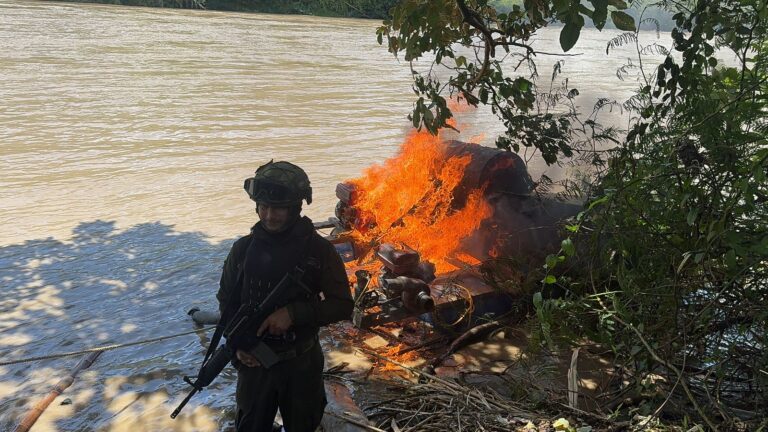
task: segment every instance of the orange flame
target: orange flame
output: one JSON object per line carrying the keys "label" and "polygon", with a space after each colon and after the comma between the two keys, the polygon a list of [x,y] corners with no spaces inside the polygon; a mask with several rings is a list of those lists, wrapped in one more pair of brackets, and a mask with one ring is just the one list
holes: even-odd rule
{"label": "orange flame", "polygon": [[[399,345],[389,348],[383,355],[386,357],[399,362],[400,363],[404,363],[415,360],[417,356],[415,351],[411,351],[401,354],[398,353],[407,347],[402,344],[397,344]],[[396,371],[402,369],[393,363],[385,362],[382,366],[380,370],[383,371]]]}
{"label": "orange flame", "polygon": [[445,259],[461,253],[461,242],[478,228],[484,219],[491,215],[492,209],[483,197],[484,189],[477,189],[470,192],[465,205],[458,209],[452,207],[454,191],[461,181],[471,160],[469,155],[447,157],[443,152],[440,139],[425,132],[412,132],[403,144],[398,154],[379,165],[374,165],[365,171],[363,177],[349,181],[355,188],[355,198],[351,205],[359,211],[353,235],[357,243],[375,245],[382,243],[406,244],[420,253],[422,260],[434,262],[438,274],[453,270],[457,267]]}

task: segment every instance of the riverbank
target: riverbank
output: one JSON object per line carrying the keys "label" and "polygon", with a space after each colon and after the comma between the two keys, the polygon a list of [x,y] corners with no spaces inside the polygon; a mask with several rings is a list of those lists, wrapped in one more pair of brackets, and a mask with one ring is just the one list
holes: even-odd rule
{"label": "riverbank", "polygon": [[[273,2],[262,0],[112,0],[63,0],[68,2],[105,4],[164,8],[187,9],[202,9],[218,11],[297,15],[304,15],[324,17],[355,18],[373,19],[382,20],[390,17],[389,12],[398,0],[287,0],[279,2]],[[651,18],[657,22],[660,29],[666,32],[675,27],[670,14],[658,8],[653,7],[644,11],[644,18]],[[490,2],[499,12],[508,13],[514,5],[522,3],[518,0],[495,0]],[[636,19],[639,17],[639,12],[628,9],[628,13]],[[616,28],[612,22],[608,22],[605,28],[612,29]],[[592,28],[595,26],[590,22],[586,26]]]}
{"label": "riverbank", "polygon": [[[589,345],[554,352],[530,347],[525,323],[502,326],[474,343],[458,348],[435,368],[427,367],[454,345],[446,342],[429,343],[440,335],[424,323],[412,321],[380,327],[374,331],[354,329],[349,323],[341,323],[324,330],[323,339],[328,370],[325,380],[339,382],[349,389],[352,397],[374,428],[348,430],[421,431],[469,430],[545,432],[558,431],[579,432],[625,430],[690,430],[691,424],[684,428],[646,411],[637,401],[631,402],[617,391],[623,380],[599,346]],[[625,405],[621,413],[604,404],[612,393]]]}
{"label": "riverbank", "polygon": [[278,2],[260,0],[113,0],[72,0],[70,2],[108,4],[130,6],[189,9],[202,9],[222,11],[282,14],[292,14],[331,17],[382,19],[387,17],[389,9],[395,4],[397,0],[360,0],[338,1],[308,0],[289,0]]}

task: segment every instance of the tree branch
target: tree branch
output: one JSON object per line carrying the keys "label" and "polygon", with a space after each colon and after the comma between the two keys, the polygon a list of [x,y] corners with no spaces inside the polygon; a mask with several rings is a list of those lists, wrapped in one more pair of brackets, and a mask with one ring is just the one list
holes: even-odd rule
{"label": "tree branch", "polygon": [[493,37],[491,32],[483,22],[479,14],[467,6],[464,0],[456,0],[457,5],[462,15],[463,22],[464,22],[473,27],[482,33],[485,40],[485,44],[483,64],[480,70],[469,82],[473,88],[487,72],[490,66],[490,58],[495,57],[495,47]]}

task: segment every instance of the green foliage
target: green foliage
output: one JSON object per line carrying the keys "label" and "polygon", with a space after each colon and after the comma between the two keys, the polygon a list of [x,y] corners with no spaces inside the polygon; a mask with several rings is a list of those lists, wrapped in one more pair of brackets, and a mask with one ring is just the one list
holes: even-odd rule
{"label": "green foliage", "polygon": [[281,3],[293,3],[292,7],[296,12],[313,15],[372,18],[385,18],[389,16],[389,11],[395,4],[398,0],[346,0],[342,1],[338,0],[295,0]]}
{"label": "green foliage", "polygon": [[[575,125],[571,114],[553,114],[552,97],[562,102],[579,94],[574,88],[554,95],[548,91],[544,109],[538,101],[540,93],[535,84],[534,50],[527,42],[538,29],[557,21],[564,24],[560,34],[561,46],[565,52],[574,46],[587,19],[601,29],[609,15],[626,27],[634,27],[633,19],[620,12],[628,6],[621,0],[592,0],[589,8],[577,0],[526,0],[519,3],[509,1],[501,12],[484,0],[402,0],[392,11],[392,19],[384,22],[377,32],[378,43],[387,45],[389,51],[412,64],[416,101],[409,117],[417,128],[423,127],[435,135],[440,128],[450,127],[451,114],[445,99],[450,96],[474,106],[489,105],[508,131],[496,140],[499,147],[518,151],[522,148],[538,150],[548,164],[556,163],[559,157],[571,157],[575,153],[571,135]],[[433,72],[435,67],[447,68],[452,73],[446,83],[438,81]],[[428,72],[418,71],[413,62],[426,60],[433,63]],[[502,64],[504,58],[516,64],[513,76],[509,76]],[[522,65],[527,66],[528,74],[520,74]],[[468,50],[475,50],[475,56],[465,55]]]}
{"label": "green foliage", "polygon": [[[508,130],[497,139],[497,146],[516,151],[536,149],[548,164],[579,157],[593,165],[595,176],[586,191],[589,205],[565,230],[567,235],[558,253],[547,256],[538,279],[542,290],[532,298],[538,328],[533,340],[552,346],[563,341],[574,343],[586,337],[610,348],[635,389],[650,402],[659,395],[658,404],[648,410],[705,422],[710,429],[732,421],[736,412],[757,412],[757,418],[768,415],[768,357],[766,350],[768,306],[768,131],[766,29],[768,18],[765,1],[738,0],[658,3],[658,7],[675,12],[674,53],[659,44],[640,46],[639,27],[660,29],[656,16],[632,19],[623,0],[531,0],[490,4],[482,0],[403,0],[393,11],[393,17],[378,30],[379,41],[407,61],[432,63],[428,73],[414,68],[414,91],[418,97],[411,116],[414,125],[436,133],[452,117],[444,99],[450,95],[473,105],[489,105]],[[618,141],[614,130],[600,128],[595,118],[581,119],[570,110],[555,110],[554,106],[569,106],[578,90],[554,85],[561,64],[554,66],[551,90],[543,93],[537,86],[533,49],[526,43],[537,30],[553,22],[561,22],[560,43],[565,52],[577,43],[581,29],[589,20],[598,28],[611,24],[625,32],[608,42],[606,52],[629,43],[637,48],[638,58],[616,72],[623,79],[636,77],[642,86],[624,106],[634,117],[626,138]],[[600,140],[616,140],[607,160],[583,149]],[[431,70],[440,66],[450,69],[450,78],[438,82]],[[661,65],[649,68],[646,55],[666,55]],[[725,66],[718,55],[736,54],[737,67]],[[608,99],[600,99],[597,108],[610,104]],[[501,67],[504,57],[515,67]],[[619,383],[619,392],[632,390]]]}
{"label": "green foliage", "polygon": [[[638,374],[637,387],[641,387],[644,375],[657,374],[666,379],[655,388],[671,392],[680,385],[694,415],[714,428],[714,419],[730,420],[734,409],[748,409],[765,416],[768,399],[766,344],[768,309],[768,127],[767,13],[765,3],[735,1],[699,2],[694,10],[676,14],[678,28],[673,32],[675,56],[669,55],[646,80],[634,107],[641,118],[630,130],[625,142],[612,152],[608,168],[601,174],[591,205],[568,230],[582,249],[583,271],[568,287],[563,331],[586,335],[612,348],[618,359]],[[716,56],[731,51],[740,59],[736,67],[723,66]],[[549,274],[568,254],[564,248],[546,261]],[[609,48],[637,40],[637,35],[625,34],[611,41]],[[556,322],[547,323],[547,335],[558,333]],[[563,300],[552,300],[562,309]]]}

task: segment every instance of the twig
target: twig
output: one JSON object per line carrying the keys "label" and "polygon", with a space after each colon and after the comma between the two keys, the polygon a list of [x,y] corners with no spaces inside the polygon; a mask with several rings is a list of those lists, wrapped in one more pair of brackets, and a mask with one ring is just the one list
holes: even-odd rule
{"label": "twig", "polygon": [[567,373],[568,385],[568,400],[569,406],[574,408],[578,408],[578,397],[579,393],[578,388],[578,374],[577,367],[580,348],[574,348],[569,368]]}
{"label": "twig", "polygon": [[435,338],[428,340],[422,343],[404,348],[395,353],[394,355],[397,356],[426,347],[432,345],[442,342],[446,340],[446,337],[440,336]]}

